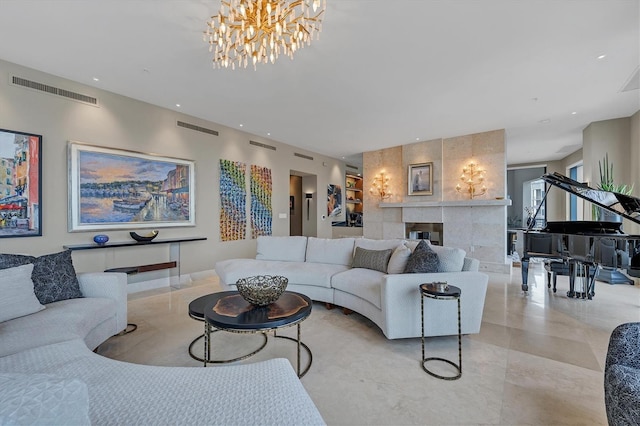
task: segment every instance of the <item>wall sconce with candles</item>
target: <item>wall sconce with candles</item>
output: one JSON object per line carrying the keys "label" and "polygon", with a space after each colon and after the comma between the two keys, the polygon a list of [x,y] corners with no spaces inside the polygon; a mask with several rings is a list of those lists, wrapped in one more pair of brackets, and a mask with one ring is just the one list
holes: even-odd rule
{"label": "wall sconce with candles", "polygon": [[[463,168],[463,172],[459,179],[464,183],[456,185],[456,191],[460,193],[467,192],[472,200],[475,196],[480,196],[486,193],[486,187],[484,184],[485,170],[479,168],[477,164],[472,162]],[[480,186],[480,188],[476,187]]]}
{"label": "wall sconce with candles", "polygon": [[369,191],[373,196],[379,196],[381,200],[387,199],[392,195],[388,188],[388,184],[390,180],[390,176],[384,174],[384,170],[374,176],[372,186]]}

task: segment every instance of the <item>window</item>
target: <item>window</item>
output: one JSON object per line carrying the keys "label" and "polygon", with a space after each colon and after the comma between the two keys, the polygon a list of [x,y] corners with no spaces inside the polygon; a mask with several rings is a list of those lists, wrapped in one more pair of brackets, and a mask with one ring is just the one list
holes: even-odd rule
{"label": "window", "polygon": [[[583,211],[584,201],[580,198],[573,194],[567,194],[568,198],[568,212],[569,220],[575,221],[579,220],[583,220]],[[580,164],[569,168],[569,174],[568,172],[570,178],[581,182],[583,178],[583,168],[582,164]]]}

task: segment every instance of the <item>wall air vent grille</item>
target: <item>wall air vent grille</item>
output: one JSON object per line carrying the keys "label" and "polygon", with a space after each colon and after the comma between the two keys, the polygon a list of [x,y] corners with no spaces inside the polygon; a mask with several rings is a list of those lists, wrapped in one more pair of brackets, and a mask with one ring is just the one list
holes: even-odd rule
{"label": "wall air vent grille", "polygon": [[14,76],[12,76],[12,84],[30,89],[39,91],[69,99],[94,106],[98,106],[98,100],[97,98],[71,91],[40,83]]}
{"label": "wall air vent grille", "polygon": [[199,126],[192,124],[180,121],[177,121],[177,126],[204,133],[216,136],[220,135],[218,131]]}
{"label": "wall air vent grille", "polygon": [[313,160],[314,158],[310,156],[299,153],[294,153],[294,157],[295,156],[309,160]]}
{"label": "wall air vent grille", "polygon": [[276,147],[262,143],[250,140],[249,143],[252,145],[267,149],[271,150],[276,151]]}
{"label": "wall air vent grille", "polygon": [[358,170],[359,168],[358,166],[350,165],[351,164],[346,164],[346,167],[351,169],[354,170]]}

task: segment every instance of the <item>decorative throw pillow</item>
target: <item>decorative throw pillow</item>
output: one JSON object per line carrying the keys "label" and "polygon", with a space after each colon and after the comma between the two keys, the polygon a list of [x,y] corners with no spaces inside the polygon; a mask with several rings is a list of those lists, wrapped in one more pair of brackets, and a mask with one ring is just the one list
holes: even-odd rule
{"label": "decorative throw pillow", "polygon": [[0,322],[6,321],[31,314],[46,308],[39,303],[34,293],[34,285],[31,276],[34,267],[33,263],[0,270]]}
{"label": "decorative throw pillow", "polygon": [[34,284],[35,293],[40,303],[45,304],[63,300],[83,297],[72,261],[71,250],[66,250],[61,252],[42,256],[35,259],[32,277]]}
{"label": "decorative throw pillow", "polygon": [[380,250],[368,250],[360,247],[356,247],[352,267],[355,268],[364,268],[378,271],[386,273],[388,264],[392,253],[392,249]]}
{"label": "decorative throw pillow", "polygon": [[424,240],[421,240],[413,251],[408,260],[405,268],[404,273],[429,273],[438,272],[439,263],[438,256]]}
{"label": "decorative throw pillow", "polygon": [[25,255],[11,254],[0,254],[0,270],[28,264],[33,263],[36,259],[36,257],[32,256]]}
{"label": "decorative throw pillow", "polygon": [[459,272],[463,269],[466,252],[459,248],[439,246],[432,245],[431,248],[438,256],[439,262],[439,268],[438,272]]}
{"label": "decorative throw pillow", "polygon": [[400,244],[393,252],[389,261],[387,269],[387,274],[399,274],[403,273],[406,266],[408,260],[411,254],[411,250],[406,246],[404,244]]}

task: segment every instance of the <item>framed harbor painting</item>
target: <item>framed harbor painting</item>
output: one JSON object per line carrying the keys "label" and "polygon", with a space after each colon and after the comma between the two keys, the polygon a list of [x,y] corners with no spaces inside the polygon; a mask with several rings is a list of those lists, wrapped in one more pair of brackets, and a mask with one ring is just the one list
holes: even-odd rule
{"label": "framed harbor painting", "polygon": [[70,142],[68,146],[69,180],[69,231],[152,228],[165,227],[195,226],[195,161],[160,156],[132,151],[94,146],[77,142]]}
{"label": "framed harbor painting", "polygon": [[16,131],[0,129],[0,237],[26,237],[42,235],[42,212],[41,208],[42,192],[41,187],[42,167],[41,154],[42,136],[34,134]]}

